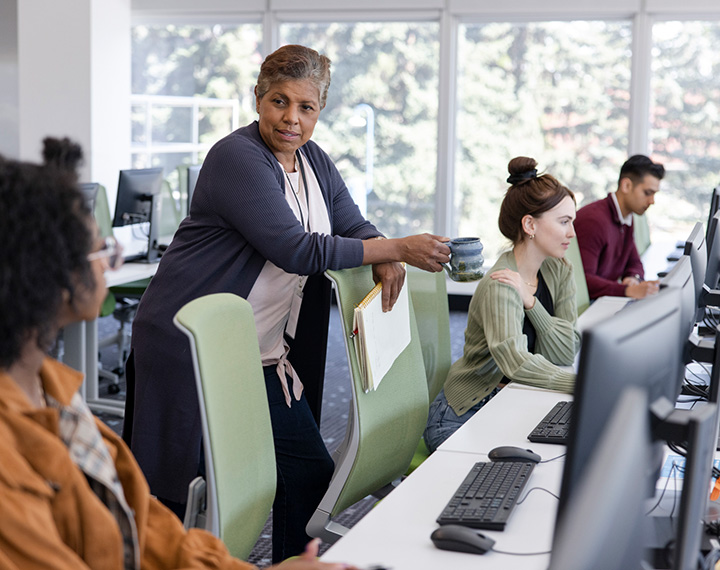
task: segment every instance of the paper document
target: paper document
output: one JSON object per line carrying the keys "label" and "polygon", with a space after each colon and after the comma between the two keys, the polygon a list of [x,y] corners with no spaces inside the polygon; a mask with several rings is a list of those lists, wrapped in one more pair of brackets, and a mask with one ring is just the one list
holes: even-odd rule
{"label": "paper document", "polygon": [[353,339],[361,374],[363,391],[375,390],[400,354],[409,344],[411,339],[407,280],[403,286],[396,303],[391,311],[383,313],[382,308],[381,284],[376,285],[372,290],[354,310],[353,329]]}

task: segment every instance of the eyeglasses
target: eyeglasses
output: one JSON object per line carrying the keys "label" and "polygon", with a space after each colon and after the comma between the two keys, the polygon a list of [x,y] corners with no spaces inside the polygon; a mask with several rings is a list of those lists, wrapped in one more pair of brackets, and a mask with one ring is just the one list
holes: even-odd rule
{"label": "eyeglasses", "polygon": [[104,239],[102,247],[98,250],[89,254],[87,258],[90,262],[96,259],[106,259],[107,261],[108,269],[115,270],[120,268],[124,261],[123,254],[122,256],[123,249],[120,243],[113,237],[108,237]]}

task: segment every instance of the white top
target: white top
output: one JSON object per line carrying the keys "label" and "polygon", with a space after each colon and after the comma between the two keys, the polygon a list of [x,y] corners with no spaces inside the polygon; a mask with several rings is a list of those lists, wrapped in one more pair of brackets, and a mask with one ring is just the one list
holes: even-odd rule
{"label": "white top", "polygon": [[620,220],[622,224],[628,226],[632,226],[632,213],[629,213],[627,216],[623,217],[621,209],[615,192],[611,193],[612,200],[614,204]]}
{"label": "white top", "polygon": [[[287,359],[289,349],[284,337],[285,333],[294,338],[304,287],[307,277],[288,273],[268,260],[263,267],[247,299],[253,308],[263,366],[277,364],[277,371],[282,383],[287,405],[291,406],[291,400],[285,374],[290,374],[293,379],[293,394],[296,400],[300,398],[303,387],[299,378]],[[285,174],[285,192],[287,203],[306,231],[329,235],[331,231],[329,217],[317,178],[306,159],[302,157],[308,188],[305,188],[296,157],[295,172]]]}

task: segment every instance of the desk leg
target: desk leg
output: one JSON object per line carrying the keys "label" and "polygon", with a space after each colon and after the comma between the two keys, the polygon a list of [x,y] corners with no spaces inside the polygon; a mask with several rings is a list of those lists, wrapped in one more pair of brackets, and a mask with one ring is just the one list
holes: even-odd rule
{"label": "desk leg", "polygon": [[110,413],[124,417],[124,401],[121,401],[109,398],[100,398],[99,393],[98,354],[98,329],[97,320],[84,322],[85,329],[84,339],[85,355],[85,380],[82,394],[91,410],[97,412],[103,412]]}
{"label": "desk leg", "polygon": [[[87,358],[86,345],[86,322],[79,322],[66,326],[63,332],[64,351],[63,362],[72,368],[86,375]],[[85,383],[83,383],[81,390],[81,394],[85,399]]]}

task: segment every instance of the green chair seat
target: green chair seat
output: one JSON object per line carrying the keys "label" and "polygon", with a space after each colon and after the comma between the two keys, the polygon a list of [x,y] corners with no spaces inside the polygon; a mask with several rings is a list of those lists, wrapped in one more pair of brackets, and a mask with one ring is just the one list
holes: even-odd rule
{"label": "green chair seat", "polygon": [[589,307],[590,303],[589,294],[577,238],[573,238],[567,251],[565,257],[572,265],[576,289],[577,315],[579,316]]}

